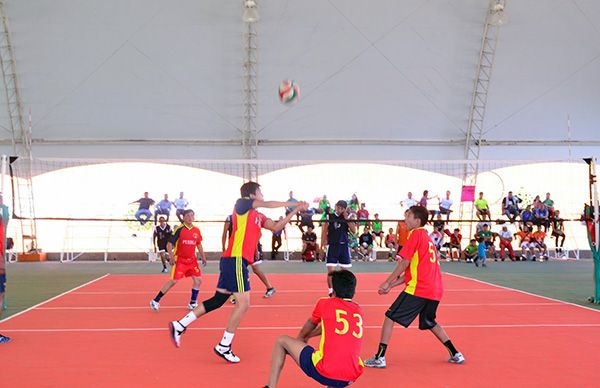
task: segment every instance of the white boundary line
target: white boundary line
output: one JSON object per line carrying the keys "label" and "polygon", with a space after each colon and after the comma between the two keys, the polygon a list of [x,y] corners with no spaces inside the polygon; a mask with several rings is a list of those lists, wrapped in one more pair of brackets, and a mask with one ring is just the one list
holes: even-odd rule
{"label": "white boundary line", "polygon": [[[67,306],[63,307],[37,307],[36,310],[112,310],[150,310],[149,306]],[[493,303],[489,304],[483,303],[447,303],[443,304],[443,307],[475,307],[506,306],[553,306],[562,305],[559,303],[537,302],[533,303]],[[255,304],[250,306],[252,309],[261,308],[285,308],[289,307],[298,308],[310,308],[314,307],[314,304],[273,304],[257,305]],[[389,303],[384,304],[360,304],[361,307],[388,307]],[[184,306],[161,306],[160,309],[184,309]],[[234,308],[235,306],[231,304],[222,306],[226,308]]]}
{"label": "white boundary line", "polygon": [[600,313],[600,310],[580,305],[574,303],[568,302],[553,298],[524,291],[516,289],[495,284],[468,277],[445,272],[445,274],[459,278],[472,281],[502,289],[516,292],[548,300],[576,307],[595,312],[596,313]]}
{"label": "white boundary line", "polygon": [[[156,327],[140,328],[70,328],[44,329],[3,329],[3,332],[28,332],[32,333],[37,332],[45,333],[58,332],[108,332],[161,331],[168,332],[167,326],[160,328]],[[540,324],[505,324],[461,325],[445,325],[446,328],[463,328],[467,329],[480,328],[486,329],[493,328],[544,328],[567,327],[583,327],[600,328],[600,323],[559,324],[548,324],[542,323]],[[284,330],[297,330],[301,328],[300,326],[251,326],[247,327],[238,327],[238,330],[250,331],[255,330],[259,331],[262,330],[268,331],[275,330],[279,331]],[[188,331],[223,331],[223,326],[218,327],[205,327],[187,328]],[[365,329],[381,330],[381,325],[373,325],[371,326],[364,326]],[[405,328],[398,325],[394,325],[394,330],[401,330]],[[418,330],[418,326],[410,326],[408,329]]]}
{"label": "white boundary line", "polygon": [[[145,291],[91,291],[73,292],[72,295],[117,295],[130,294],[151,295],[155,293],[156,289]],[[285,290],[276,289],[276,294],[291,293],[322,293],[325,297],[326,291],[325,287],[321,289]],[[503,292],[504,290],[485,288],[479,289],[445,289],[444,292],[470,292],[474,291],[479,292]],[[371,290],[357,290],[356,293],[377,293],[377,289],[373,289]],[[185,291],[169,291],[169,294],[189,294],[189,290]],[[209,290],[201,290],[199,294],[214,294],[214,288]],[[250,290],[251,294],[264,294],[264,292],[261,288],[260,290]]]}
{"label": "white boundary line", "polygon": [[66,291],[60,294],[50,298],[37,304],[26,309],[16,313],[0,321],[1,324],[23,314],[32,310],[38,307],[54,300],[74,291],[81,288],[100,280],[110,275],[111,274],[106,274],[101,276],[76,287]]}

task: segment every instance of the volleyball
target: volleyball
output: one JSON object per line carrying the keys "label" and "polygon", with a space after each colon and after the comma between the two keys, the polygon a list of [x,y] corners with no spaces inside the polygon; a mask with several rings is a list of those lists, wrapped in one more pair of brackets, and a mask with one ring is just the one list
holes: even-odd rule
{"label": "volleyball", "polygon": [[299,85],[295,81],[291,80],[285,80],[280,83],[279,89],[279,97],[281,102],[285,104],[289,104],[293,103],[298,100],[299,96]]}

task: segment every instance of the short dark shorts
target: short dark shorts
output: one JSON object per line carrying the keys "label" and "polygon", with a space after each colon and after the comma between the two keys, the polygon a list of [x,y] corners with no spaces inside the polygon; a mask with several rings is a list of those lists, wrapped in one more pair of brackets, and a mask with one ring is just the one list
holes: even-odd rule
{"label": "short dark shorts", "polygon": [[348,245],[328,245],[327,256],[326,266],[334,266],[338,265],[344,268],[348,268],[352,266],[349,251]]}
{"label": "short dark shorts", "polygon": [[439,301],[437,301],[420,297],[409,294],[403,291],[386,312],[386,316],[395,322],[407,328],[415,319],[419,314],[419,330],[427,330],[437,326],[436,317],[436,313]]}
{"label": "short dark shorts", "polygon": [[223,289],[233,293],[240,293],[250,291],[248,267],[248,262],[245,258],[226,257],[222,257],[220,261],[220,271],[217,288]]}
{"label": "short dark shorts", "polygon": [[344,381],[340,380],[336,380],[328,378],[320,374],[314,365],[312,361],[312,355],[315,349],[308,345],[302,349],[299,359],[299,365],[302,370],[305,374],[313,379],[322,385],[326,386],[335,387],[345,387],[351,384],[351,382]]}

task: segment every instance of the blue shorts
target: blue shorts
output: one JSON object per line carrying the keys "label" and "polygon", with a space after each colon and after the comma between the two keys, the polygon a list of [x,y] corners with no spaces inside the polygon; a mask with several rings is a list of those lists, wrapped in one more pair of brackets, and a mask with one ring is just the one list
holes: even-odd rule
{"label": "blue shorts", "polygon": [[248,262],[245,258],[226,257],[222,257],[220,261],[220,273],[217,285],[217,288],[225,289],[229,292],[236,293],[248,292],[250,289],[248,267]]}
{"label": "blue shorts", "polygon": [[352,266],[349,251],[348,245],[328,245],[327,256],[326,266],[339,266],[344,268],[348,268]]}
{"label": "blue shorts", "polygon": [[305,374],[313,379],[322,385],[326,386],[337,387],[345,387],[351,384],[351,382],[344,381],[340,380],[336,380],[328,378],[320,374],[314,365],[312,361],[312,355],[315,349],[308,345],[302,349],[299,359],[299,365],[302,370]]}
{"label": "blue shorts", "polygon": [[[5,292],[6,278],[6,274],[1,274],[0,277],[0,294],[4,293]],[[0,309],[2,308],[0,305]]]}

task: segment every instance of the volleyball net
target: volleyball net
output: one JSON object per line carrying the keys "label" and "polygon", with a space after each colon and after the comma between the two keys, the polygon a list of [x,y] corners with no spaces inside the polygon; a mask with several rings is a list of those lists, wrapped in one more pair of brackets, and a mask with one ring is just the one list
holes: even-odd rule
{"label": "volleyball net", "polygon": [[[136,201],[147,191],[156,204],[166,197],[172,202],[182,194],[196,213],[196,222],[202,231],[204,251],[220,252],[224,219],[231,213],[246,171],[256,171],[265,199],[286,201],[291,190],[295,199],[308,201],[316,209],[324,194],[332,205],[339,199],[350,200],[354,194],[369,212],[371,220],[376,212],[383,223],[383,230],[395,229],[405,210],[400,204],[410,193],[418,200],[428,191],[428,209],[435,211],[448,190],[453,203],[448,228],[460,227],[466,244],[473,231],[469,224],[479,222],[468,212],[459,212],[461,197],[470,197],[463,207],[471,210],[473,197],[482,191],[489,204],[492,220],[506,220],[501,211],[501,200],[511,191],[522,200],[521,208],[527,208],[538,194],[543,202],[548,192],[565,223],[566,243],[574,249],[588,249],[586,231],[579,220],[585,203],[589,203],[589,181],[587,165],[582,161],[487,160],[478,162],[457,160],[382,160],[378,161],[328,160],[321,161],[281,160],[180,160],[173,159],[129,160],[40,158],[31,160],[19,159],[12,161],[5,180],[11,179],[11,185],[4,186],[4,203],[9,206],[13,219],[9,222],[7,235],[15,240],[15,249],[28,250],[27,244],[21,244],[21,223],[35,221],[37,248],[47,252],[61,253],[73,258],[83,253],[102,252],[147,252],[152,250],[152,235],[154,223],[154,208],[150,222],[143,225],[134,217],[139,205]],[[298,250],[301,245],[301,231],[292,223],[286,230],[290,250]],[[465,171],[471,171],[475,162],[478,170],[475,187],[463,189],[462,180]],[[17,192],[28,176],[32,177],[31,193]],[[284,214],[283,209],[265,209],[264,213],[275,220]],[[271,235],[264,231],[262,242],[265,250],[269,251]],[[179,223],[172,206],[169,221],[171,225]],[[516,232],[517,224],[507,224]],[[27,206],[26,201],[32,201],[34,206]],[[319,214],[312,219],[318,223]],[[500,226],[493,226],[495,232]]]}

